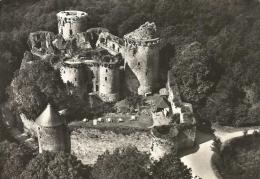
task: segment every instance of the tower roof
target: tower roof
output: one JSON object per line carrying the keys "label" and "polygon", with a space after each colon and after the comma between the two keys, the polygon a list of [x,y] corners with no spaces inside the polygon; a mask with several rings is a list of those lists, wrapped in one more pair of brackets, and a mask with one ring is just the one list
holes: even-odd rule
{"label": "tower roof", "polygon": [[129,33],[124,36],[124,38],[126,38],[134,40],[149,40],[157,38],[156,26],[154,22],[150,23],[151,22],[146,22],[146,23],[142,25],[137,29],[132,32]]}
{"label": "tower roof", "polygon": [[41,126],[44,127],[52,127],[59,126],[64,124],[64,122],[61,118],[58,113],[54,111],[54,110],[51,106],[49,103],[45,109],[36,120],[36,123]]}

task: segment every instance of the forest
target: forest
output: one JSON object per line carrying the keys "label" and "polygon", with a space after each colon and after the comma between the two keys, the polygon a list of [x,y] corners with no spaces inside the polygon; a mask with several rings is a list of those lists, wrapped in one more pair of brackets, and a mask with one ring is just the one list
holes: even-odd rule
{"label": "forest", "polygon": [[[0,6],[0,102],[8,100],[8,87],[15,76],[16,84],[21,84],[16,72],[19,68],[25,52],[28,48],[27,39],[30,32],[41,30],[46,30],[57,33],[57,25],[56,12],[63,10],[74,9],[88,12],[89,18],[86,28],[97,27],[104,27],[109,29],[113,34],[121,36],[135,29],[147,21],[156,23],[162,43],[171,47],[161,52],[161,60],[169,61],[171,68],[171,73],[179,87],[181,96],[184,101],[193,104],[196,117],[201,125],[216,122],[222,125],[239,126],[260,125],[260,5],[259,1],[255,0],[132,0],[46,0],[1,0]],[[56,93],[55,99],[60,97],[55,91],[47,90],[49,95]],[[30,77],[32,82],[34,77]],[[28,75],[24,72],[24,76]]]}

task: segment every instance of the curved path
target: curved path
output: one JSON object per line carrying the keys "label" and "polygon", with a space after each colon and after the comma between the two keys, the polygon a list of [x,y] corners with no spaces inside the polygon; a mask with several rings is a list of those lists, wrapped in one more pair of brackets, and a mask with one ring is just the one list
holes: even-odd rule
{"label": "curved path", "polygon": [[[192,169],[192,173],[194,177],[197,176],[201,177],[203,179],[217,179],[217,177],[214,172],[211,165],[211,158],[213,154],[211,150],[211,146],[213,142],[213,138],[209,140],[201,143],[200,142],[198,150],[195,152],[182,157],[181,156],[181,161],[190,168]],[[215,135],[220,138],[223,143],[228,140],[233,138],[236,137],[242,136],[245,129],[241,129],[236,131],[224,131],[219,129],[215,129]],[[200,137],[205,138],[205,134],[200,133],[198,137],[198,141]],[[248,129],[248,135],[249,134],[253,133],[254,129],[250,129],[249,131]]]}

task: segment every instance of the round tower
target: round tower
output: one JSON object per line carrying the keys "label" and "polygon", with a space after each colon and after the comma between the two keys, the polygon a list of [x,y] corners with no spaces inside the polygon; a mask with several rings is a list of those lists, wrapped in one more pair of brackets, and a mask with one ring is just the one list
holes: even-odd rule
{"label": "round tower", "polygon": [[[61,68],[60,66],[60,71],[61,77],[63,81],[66,84],[70,84],[67,86],[72,88],[70,89],[77,89],[83,96],[87,91],[87,79],[86,70],[84,66],[80,61],[73,59],[68,59],[63,62]],[[76,90],[72,90],[72,92],[74,91]]]}
{"label": "round tower", "polygon": [[71,10],[67,11],[62,11],[57,14],[58,24],[58,28],[59,34],[61,34],[65,40],[69,40],[70,39],[76,34],[83,31],[84,30],[83,23],[86,19],[88,15],[86,12],[80,11]]}
{"label": "round tower", "polygon": [[109,58],[111,57],[105,56],[103,61],[100,66],[99,81],[100,85],[99,94],[103,101],[108,102],[110,102],[117,101],[119,97],[119,90],[120,86],[119,81],[119,70],[120,72],[119,66],[117,61],[113,62],[105,62],[111,59]]}
{"label": "round tower", "polygon": [[61,118],[58,113],[54,111],[50,104],[48,104],[46,108],[42,113],[36,120],[37,127],[37,131],[39,147],[39,153],[41,153],[44,151],[58,152],[59,151],[68,151],[69,149],[67,138],[66,139],[67,133],[67,129],[65,123]]}
{"label": "round tower", "polygon": [[[138,92],[139,95],[144,95],[148,93],[152,93],[152,91],[156,88],[158,81],[158,77],[159,55],[159,43],[160,41],[156,33],[156,27],[154,23],[147,22],[134,31],[124,36],[125,44],[125,51],[124,55],[125,61],[126,76],[131,75],[129,74],[134,74],[137,79],[139,83]],[[130,78],[125,80],[132,80]],[[127,83],[132,84],[131,81]]]}

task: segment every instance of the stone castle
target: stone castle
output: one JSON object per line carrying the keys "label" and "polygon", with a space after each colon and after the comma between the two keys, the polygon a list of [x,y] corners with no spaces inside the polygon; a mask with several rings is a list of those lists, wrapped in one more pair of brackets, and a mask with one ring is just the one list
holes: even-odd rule
{"label": "stone castle", "polygon": [[[129,93],[134,93],[140,95],[147,96],[158,90],[159,62],[159,52],[161,48],[160,40],[158,37],[155,24],[147,22],[134,31],[127,34],[121,38],[114,35],[104,28],[92,28],[85,31],[87,23],[88,14],[80,11],[62,11],[57,14],[59,34],[55,35],[53,32],[41,31],[30,33],[28,43],[31,49],[31,53],[42,60],[52,59],[50,61],[54,68],[60,71],[61,78],[67,86],[71,93],[77,93],[83,97],[94,95],[98,97],[104,102],[115,102]],[[174,142],[157,136],[152,131],[151,134],[144,133],[140,133],[142,141],[134,134],[131,138],[126,137],[123,141],[127,141],[131,144],[140,144],[146,142],[147,145],[140,148],[140,150],[151,153],[152,158],[158,159],[171,150],[172,145],[179,148],[189,147],[194,145],[196,133],[196,121],[192,114],[193,113],[191,104],[183,103],[178,92],[175,88],[175,84],[171,83],[170,75],[168,75],[168,81],[165,89],[167,93],[162,101],[162,105],[158,104],[159,110],[152,114],[153,120],[153,127],[158,126],[169,125],[170,122],[169,113],[179,115],[180,120],[177,124],[186,124],[185,130],[175,129],[176,137]],[[25,116],[21,117],[25,128],[30,128],[37,133],[40,153],[44,151],[67,151],[71,150],[77,156],[82,157],[87,157],[85,151],[92,150],[83,144],[93,141],[93,146],[107,143],[101,138],[92,140],[87,134],[92,130],[86,130],[82,138],[75,137],[76,132],[69,134],[67,125],[64,119],[48,104],[46,108],[37,119],[35,123],[27,120]],[[79,144],[78,140],[82,140],[84,151],[79,150]],[[111,151],[115,143],[114,139],[111,139],[110,147]],[[101,149],[97,150],[101,155],[106,146]],[[114,134],[108,133],[108,136],[114,136]],[[93,154],[95,159],[98,155]],[[179,105],[174,102],[177,100]]]}
{"label": "stone castle", "polygon": [[58,22],[58,28],[59,34],[55,35],[51,32],[43,31],[31,33],[29,39],[29,44],[31,48],[31,52],[35,55],[43,58],[51,54],[57,54],[61,59],[60,65],[55,65],[60,71],[63,82],[69,84],[77,89],[83,95],[91,93],[95,93],[105,102],[113,102],[118,100],[122,95],[122,91],[127,91],[141,95],[147,95],[151,93],[156,89],[158,81],[159,52],[160,44],[160,40],[157,35],[156,30],[156,24],[147,22],[134,31],[120,38],[110,33],[107,29],[101,28],[93,28],[83,31],[83,26],[86,25],[88,14],[81,11],[62,11],[57,14]]}

